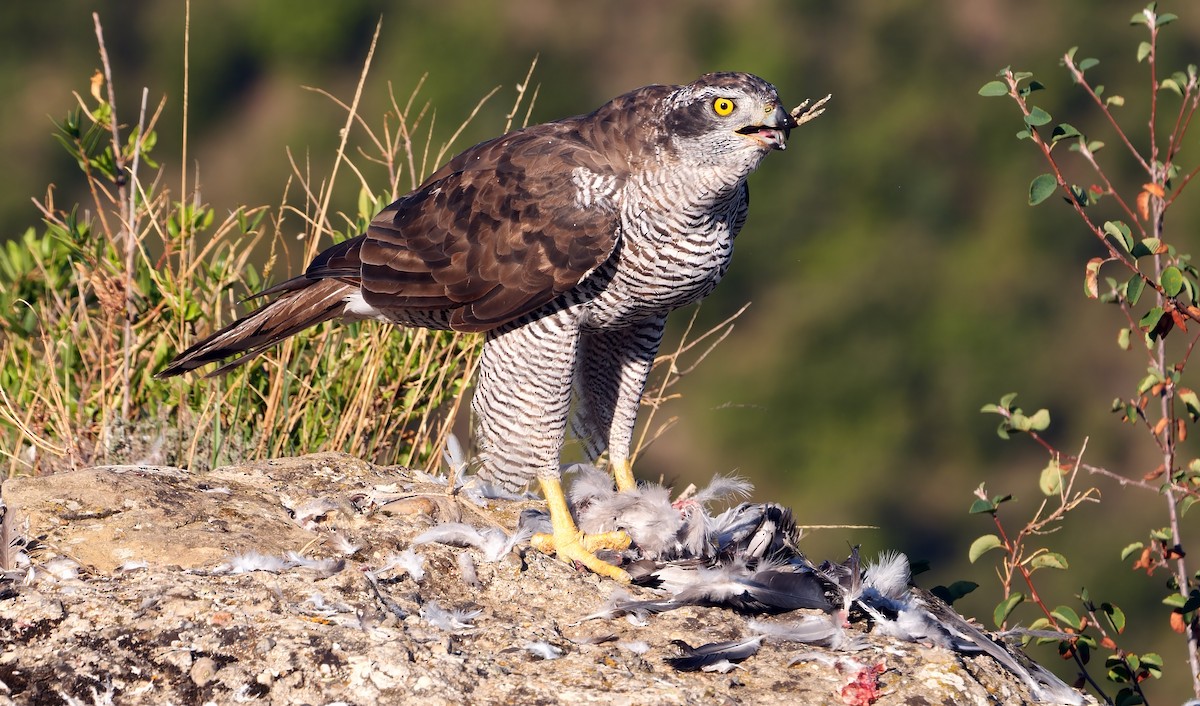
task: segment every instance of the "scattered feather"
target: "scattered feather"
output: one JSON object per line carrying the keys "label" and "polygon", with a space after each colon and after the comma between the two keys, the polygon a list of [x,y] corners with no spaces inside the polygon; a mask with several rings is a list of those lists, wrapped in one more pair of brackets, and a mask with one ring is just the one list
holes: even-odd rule
{"label": "scattered feather", "polygon": [[526,529],[521,529],[508,536],[501,530],[493,528],[498,536],[503,537],[503,541],[495,544],[490,544],[485,550],[485,561],[492,563],[498,562],[506,556],[519,544],[529,542],[533,534],[532,530]]}
{"label": "scattered feather", "polygon": [[386,565],[381,571],[397,568],[403,569],[414,581],[419,583],[425,576],[425,558],[421,555],[416,553],[414,548],[410,547],[401,552],[392,554],[388,557]]}
{"label": "scattered feather", "polygon": [[345,561],[339,558],[317,559],[308,558],[294,551],[290,551],[286,553],[285,558],[292,567],[310,569],[316,571],[323,577],[331,576],[339,572],[345,568]]}
{"label": "scattered feather", "polygon": [[443,608],[434,601],[430,600],[421,607],[420,614],[429,624],[439,629],[449,632],[460,632],[474,628],[472,621],[483,613],[482,609],[470,611],[458,610],[447,610]]}
{"label": "scattered feather", "polygon": [[553,528],[547,511],[543,509],[527,508],[520,513],[517,529],[518,532],[529,532],[530,536],[537,533],[548,534],[552,534]]}
{"label": "scattered feather", "polygon": [[814,651],[807,651],[794,654],[787,664],[788,668],[803,662],[818,662],[829,667],[834,667],[841,658],[830,655],[826,653]]}
{"label": "scattered feather", "polygon": [[329,545],[334,551],[347,556],[351,556],[357,553],[362,549],[361,545],[354,544],[346,535],[340,532],[334,532],[329,535]]}
{"label": "scattered feather", "polygon": [[433,527],[414,538],[412,544],[416,545],[438,543],[461,547],[467,547],[482,548],[485,541],[482,535],[478,529],[465,523],[447,522]]}
{"label": "scattered feather", "polygon": [[562,657],[564,653],[562,649],[544,641],[533,641],[525,644],[522,648],[534,656],[546,660],[553,660]]}
{"label": "scattered feather", "polygon": [[62,581],[73,580],[79,577],[80,569],[80,564],[66,557],[56,557],[41,565],[42,570],[55,579]]}
{"label": "scattered feather", "polygon": [[265,571],[274,573],[282,571],[289,567],[287,562],[279,557],[265,555],[252,551],[244,554],[234,555],[224,566],[224,572],[219,567],[217,573],[239,574],[257,571]]}
{"label": "scattered feather", "polygon": [[874,591],[882,597],[892,600],[899,600],[908,592],[911,575],[911,571],[908,559],[904,554],[894,551],[887,551],[880,554],[876,562],[866,566],[863,580],[864,588]]}
{"label": "scattered feather", "polygon": [[626,641],[624,642],[618,642],[617,646],[622,649],[624,649],[636,655],[643,655],[649,652],[651,647],[646,641]]}
{"label": "scattered feather", "polygon": [[478,578],[475,563],[470,554],[466,552],[460,552],[457,557],[457,563],[461,579],[469,586],[478,588],[481,584]]}
{"label": "scattered feather", "polygon": [[747,627],[750,631],[762,635],[770,642],[794,642],[817,645],[836,650],[847,651],[858,651],[868,646],[865,638],[858,636],[850,636],[833,615],[806,615],[796,620],[784,622],[767,622],[755,620],[748,621]]}
{"label": "scattered feather", "polygon": [[519,501],[537,498],[533,494],[527,491],[523,493],[514,493],[497,484],[486,481],[478,476],[473,476],[466,481],[461,488],[461,493],[480,506],[486,506],[486,501],[494,499],[498,500]]}
{"label": "scattered feather", "polygon": [[310,595],[303,603],[312,605],[314,609],[320,611],[326,609],[326,601],[321,593],[314,591]]}
{"label": "scattered feather", "polygon": [[727,674],[735,669],[741,668],[739,665],[726,659],[725,659],[700,667],[700,671],[711,673]]}
{"label": "scattered feather", "polygon": [[471,547],[483,552],[485,561],[492,563],[499,561],[510,552],[517,544],[528,540],[532,535],[531,531],[525,530],[519,531],[510,536],[499,528],[491,527],[481,530],[464,523],[443,523],[428,530],[412,540],[414,545],[439,543],[460,547]]}
{"label": "scattered feather", "polygon": [[677,607],[670,599],[655,601],[649,601],[635,600],[625,589],[617,588],[611,592],[603,608],[582,618],[579,623],[597,619],[612,619],[624,616],[637,619],[629,621],[635,625],[644,625],[646,616],[651,613],[657,613]]}
{"label": "scattered feather", "polygon": [[448,480],[444,477],[428,473],[419,469],[412,469],[413,478],[419,482],[443,486],[448,485]]}
{"label": "scattered feather", "polygon": [[149,568],[149,563],[144,560],[129,560],[116,567],[116,572],[130,572]]}
{"label": "scattered feather", "polygon": [[468,467],[466,456],[457,436],[452,433],[447,438],[443,453],[443,457],[450,472],[449,485],[450,491],[454,492],[463,485]]}
{"label": "scattered feather", "polygon": [[631,625],[635,627],[645,627],[649,625],[649,622],[644,613],[630,613],[625,616],[626,621]]}
{"label": "scattered feather", "polygon": [[605,634],[591,635],[582,636],[577,638],[569,638],[574,644],[581,645],[597,645],[617,641],[617,635],[610,633]]}
{"label": "scattered feather", "polygon": [[753,492],[753,484],[747,480],[735,475],[727,475],[715,474],[707,487],[698,491],[690,500],[706,506],[711,503],[731,498],[746,498]]}
{"label": "scattered feather", "polygon": [[329,602],[321,593],[314,591],[310,595],[301,605],[312,605],[311,613],[326,617],[332,616],[341,613],[357,613],[355,606],[342,602]]}
{"label": "scattered feather", "polygon": [[680,657],[666,658],[666,662],[678,671],[697,671],[724,661],[733,663],[740,662],[756,654],[760,648],[765,636],[760,635],[740,640],[707,644],[694,648],[679,639],[671,642],[678,646],[682,653]]}

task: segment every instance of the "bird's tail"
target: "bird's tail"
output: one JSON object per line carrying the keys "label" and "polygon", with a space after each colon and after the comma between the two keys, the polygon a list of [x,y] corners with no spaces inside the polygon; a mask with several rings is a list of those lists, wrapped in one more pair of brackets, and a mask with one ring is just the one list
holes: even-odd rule
{"label": "bird's tail", "polygon": [[190,347],[175,357],[165,368],[153,376],[160,379],[179,375],[209,363],[222,361],[233,356],[238,356],[207,375],[220,375],[247,362],[282,340],[312,326],[340,316],[344,310],[347,296],[355,289],[354,285],[335,279],[309,279],[298,277],[261,294],[283,293],[278,298]]}

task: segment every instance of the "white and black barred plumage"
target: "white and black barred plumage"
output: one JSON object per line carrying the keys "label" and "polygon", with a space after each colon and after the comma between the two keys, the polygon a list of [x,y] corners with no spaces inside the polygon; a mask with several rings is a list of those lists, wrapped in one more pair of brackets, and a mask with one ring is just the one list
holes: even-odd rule
{"label": "white and black barred plumage", "polygon": [[[640,397],[669,312],[707,296],[724,274],[748,210],[747,178],[771,150],[782,149],[796,121],[782,106],[774,86],[746,73],[714,73],[682,86],[646,86],[618,97],[591,113],[517,130],[467,149],[375,217],[366,233],[333,246],[316,257],[304,274],[264,292],[275,300],[179,354],[158,376],[167,377],[230,358],[216,373],[237,366],[290,335],[325,320],[373,318],[397,324],[480,332],[487,335],[473,404],[480,475],[511,490],[559,473],[559,455],[569,421],[591,460],[607,449],[614,460],[627,460]],[[568,420],[574,394],[576,414]]]}

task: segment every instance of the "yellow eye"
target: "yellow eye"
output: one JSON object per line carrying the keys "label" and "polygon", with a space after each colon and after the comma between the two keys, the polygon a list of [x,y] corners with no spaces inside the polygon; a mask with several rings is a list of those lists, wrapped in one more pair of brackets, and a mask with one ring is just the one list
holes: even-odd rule
{"label": "yellow eye", "polygon": [[735,107],[734,102],[730,99],[722,97],[714,99],[713,106],[713,110],[717,115],[722,117],[730,115],[733,111]]}

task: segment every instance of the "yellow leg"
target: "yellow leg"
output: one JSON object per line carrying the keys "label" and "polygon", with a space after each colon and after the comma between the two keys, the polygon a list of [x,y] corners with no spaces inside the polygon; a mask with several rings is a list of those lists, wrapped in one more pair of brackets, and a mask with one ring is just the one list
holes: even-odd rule
{"label": "yellow leg", "polygon": [[531,541],[533,547],[546,554],[555,554],[561,559],[568,562],[577,561],[596,574],[612,578],[623,583],[630,583],[630,575],[625,571],[596,557],[594,552],[599,549],[623,550],[630,545],[630,537],[623,531],[586,535],[578,530],[569,511],[560,481],[556,478],[538,478],[549,508],[553,534],[535,534]]}
{"label": "yellow leg", "polygon": [[628,459],[612,459],[610,464],[616,483],[617,490],[621,492],[634,489],[636,488],[636,482],[632,470],[632,462]]}

